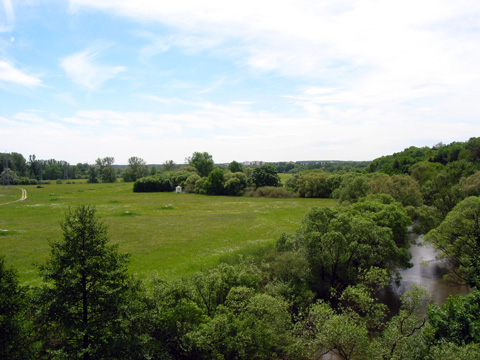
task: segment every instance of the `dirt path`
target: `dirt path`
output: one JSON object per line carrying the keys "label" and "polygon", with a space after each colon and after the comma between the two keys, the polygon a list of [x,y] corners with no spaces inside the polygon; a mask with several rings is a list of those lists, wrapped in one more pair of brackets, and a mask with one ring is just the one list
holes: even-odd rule
{"label": "dirt path", "polygon": [[25,189],[21,188],[19,189],[22,191],[22,195],[20,199],[18,200],[6,203],[0,204],[0,206],[2,205],[6,205],[15,203],[26,200],[27,198],[27,191]]}

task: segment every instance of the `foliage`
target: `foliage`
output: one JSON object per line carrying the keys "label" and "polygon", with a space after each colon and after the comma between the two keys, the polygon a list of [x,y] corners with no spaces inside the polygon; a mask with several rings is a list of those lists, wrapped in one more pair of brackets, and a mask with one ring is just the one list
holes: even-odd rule
{"label": "foliage", "polygon": [[312,197],[327,198],[331,196],[332,190],[330,182],[328,180],[330,175],[325,172],[320,172],[322,173],[306,174],[298,178],[296,186],[300,197],[305,197],[310,198]]}
{"label": "foliage", "polygon": [[440,256],[446,259],[451,269],[458,277],[471,286],[480,286],[480,197],[468,197],[459,203],[447,216],[438,228],[431,231],[426,235],[426,239],[434,244],[435,248],[440,252]]}
{"label": "foliage", "polygon": [[95,214],[95,209],[87,206],[80,206],[68,211],[64,221],[61,225],[63,233],[63,241],[54,241],[51,245],[51,256],[40,269],[45,285],[37,291],[35,301],[37,308],[37,318],[41,329],[39,333],[43,340],[45,351],[51,355],[66,358],[105,358],[116,357],[124,352],[128,353],[136,347],[126,343],[136,337],[128,335],[129,321],[129,306],[134,289],[133,285],[128,275],[126,266],[128,259],[127,255],[118,253],[117,246],[107,245],[108,240],[105,226],[98,219]]}
{"label": "foliage", "polygon": [[324,355],[329,354],[333,354],[340,359],[344,360],[355,359],[371,359],[372,355],[369,348],[370,346],[367,328],[360,318],[354,314],[344,313],[337,314],[328,303],[320,301],[311,306],[304,320],[296,324],[295,332],[297,335],[297,351],[302,353],[302,358],[310,358],[320,359]]}
{"label": "foliage", "polygon": [[395,175],[391,176],[386,175],[382,176],[379,176],[375,178],[368,183],[369,189],[369,193],[373,194],[377,194],[381,193],[390,195],[404,206],[412,206],[417,207],[422,205],[423,201],[422,195],[420,191],[420,187],[415,179],[408,175]]}
{"label": "foliage", "polygon": [[27,305],[26,293],[25,289],[19,286],[18,280],[16,272],[12,269],[7,268],[4,257],[0,257],[0,351],[0,359],[25,359],[34,358],[28,337],[28,328],[29,322],[26,320],[25,313]]}
{"label": "foliage", "polygon": [[245,196],[250,197],[259,197],[280,198],[290,198],[297,197],[297,194],[286,189],[282,187],[278,187],[266,186],[267,187],[251,188],[245,188]]}
{"label": "foliage", "polygon": [[96,164],[99,168],[100,176],[102,182],[105,183],[111,183],[116,182],[117,176],[115,168],[113,167],[114,159],[113,157],[106,157],[104,158],[99,158],[96,160]]}
{"label": "foliage", "polygon": [[168,160],[164,162],[161,169],[162,169],[162,172],[166,172],[173,171],[175,170],[176,166],[175,162],[172,160]]}
{"label": "foliage", "polygon": [[266,294],[256,294],[252,289],[245,287],[235,287],[230,290],[226,299],[225,304],[219,307],[216,314],[211,320],[200,326],[198,330],[188,335],[200,354],[199,359],[279,359],[284,357],[289,344],[289,339],[287,331],[290,325],[290,321],[286,303],[280,299]]}
{"label": "foliage", "polygon": [[225,174],[225,182],[224,186],[226,194],[232,196],[240,196],[244,194],[245,189],[247,186],[247,176],[242,172],[233,172],[227,171]]}
{"label": "foliage", "polygon": [[427,360],[439,360],[450,359],[463,360],[480,359],[480,343],[470,343],[463,346],[452,343],[442,343],[442,344],[435,346],[430,349],[430,353],[427,358]]}
{"label": "foliage", "polygon": [[393,239],[398,246],[404,248],[408,248],[407,237],[408,226],[411,224],[411,220],[408,216],[406,211],[400,203],[394,201],[394,200],[390,195],[384,194],[373,194],[364,198],[360,198],[358,202],[349,207],[349,211],[353,211],[354,214],[365,216],[371,219],[379,226],[388,228],[392,230]]}
{"label": "foliage", "polygon": [[263,187],[277,187],[281,186],[281,181],[277,171],[273,165],[270,164],[266,164],[255,168],[252,174],[248,179],[248,185],[256,188]]}
{"label": "foliage", "polygon": [[204,183],[206,179],[205,177],[203,178],[199,178],[195,183],[195,185],[194,192],[198,194],[205,194],[204,185]]}
{"label": "foliage", "polygon": [[179,185],[183,187],[185,185],[185,181],[192,175],[192,172],[184,171],[178,171],[164,172],[154,175],[141,178],[136,181],[133,186],[133,192],[167,192],[174,191],[175,187]]}
{"label": "foliage", "polygon": [[214,168],[214,162],[212,156],[207,152],[194,152],[191,157],[187,158],[186,161],[188,164],[196,168],[198,173],[202,177],[207,177]]}
{"label": "foliage", "polygon": [[211,195],[223,195],[225,190],[224,187],[225,180],[224,175],[224,171],[215,167],[210,173],[204,183],[203,187],[206,194]]}
{"label": "foliage", "polygon": [[428,206],[424,205],[418,208],[408,207],[406,209],[409,213],[409,215],[413,222],[413,231],[418,234],[427,234],[431,230],[439,226],[443,219],[442,213],[434,206]]}
{"label": "foliage", "polygon": [[474,342],[480,345],[480,290],[474,289],[471,293],[464,295],[458,295],[449,297],[445,303],[440,306],[434,304],[428,308],[428,321],[431,327],[428,332],[432,343],[438,345],[445,343],[452,343],[458,345],[464,345]]}
{"label": "foliage", "polygon": [[228,170],[232,173],[243,172],[243,168],[242,164],[241,164],[234,160],[228,165],[227,170]]}
{"label": "foliage", "polygon": [[425,358],[425,354],[427,351],[423,335],[423,331],[426,323],[426,319],[420,315],[421,310],[425,303],[430,301],[425,289],[414,286],[401,296],[401,307],[399,313],[392,317],[385,326],[385,328],[374,341],[372,345],[378,358],[381,359],[400,359],[411,360],[416,359],[420,360]]}
{"label": "foliage", "polygon": [[129,167],[126,169],[124,173],[123,178],[125,182],[131,182],[146,176],[148,175],[148,168],[145,161],[142,159],[138,157],[133,156],[128,159]]}
{"label": "foliage", "polygon": [[311,271],[310,286],[315,293],[322,298],[329,298],[332,289],[337,292],[342,291],[349,285],[353,285],[359,282],[359,271],[368,269],[373,266],[380,267],[390,267],[394,265],[406,266],[407,258],[405,250],[399,249],[394,242],[391,229],[387,227],[378,225],[371,217],[342,208],[314,208],[305,215],[302,226],[294,236],[294,247],[301,249],[308,262]]}
{"label": "foliage", "polygon": [[332,192],[332,197],[338,199],[343,203],[352,203],[357,202],[359,198],[367,196],[369,192],[369,185],[370,179],[368,176],[356,173],[347,173],[341,177],[341,181],[339,187]]}
{"label": "foliage", "polygon": [[422,161],[415,164],[411,167],[411,176],[422,186],[428,181],[432,180],[441,172],[444,167],[442,164],[438,163],[425,161]]}
{"label": "foliage", "polygon": [[148,321],[146,331],[151,340],[149,342],[148,347],[151,357],[155,359],[193,359],[190,342],[187,336],[190,332],[194,331],[200,324],[206,321],[206,317],[203,311],[192,298],[191,293],[191,288],[186,281],[171,281],[167,283],[155,279],[151,293],[147,297],[147,305]]}
{"label": "foliage", "polygon": [[462,195],[462,197],[476,196],[480,196],[480,171],[478,171],[468,177],[461,178],[460,182],[459,183],[459,188]]}
{"label": "foliage", "polygon": [[99,181],[98,176],[99,178],[99,172],[98,167],[94,165],[90,165],[88,169],[88,177],[87,182],[90,183],[98,183]]}
{"label": "foliage", "polygon": [[185,189],[184,191],[188,193],[194,193],[195,191],[195,187],[196,183],[200,178],[201,177],[197,174],[191,174],[185,181]]}

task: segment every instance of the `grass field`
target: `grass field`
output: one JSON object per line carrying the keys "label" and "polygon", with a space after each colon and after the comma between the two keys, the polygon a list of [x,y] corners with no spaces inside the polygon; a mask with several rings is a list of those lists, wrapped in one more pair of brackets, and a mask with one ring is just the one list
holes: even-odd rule
{"label": "grass field", "polygon": [[[108,226],[108,233],[112,243],[119,243],[120,251],[131,253],[130,271],[142,278],[155,272],[165,279],[186,275],[215,264],[226,254],[247,250],[260,245],[273,244],[282,232],[292,232],[300,225],[302,217],[311,207],[333,205],[335,200],[323,199],[282,199],[210,196],[190,194],[162,193],[132,193],[132,183],[100,184],[77,183],[73,184],[53,184],[38,188],[34,186],[21,186],[27,190],[28,198],[21,202],[0,206],[0,255],[5,255],[8,264],[17,269],[22,284],[38,284],[40,280],[34,263],[43,263],[49,254],[49,240],[62,239],[60,223],[64,218],[67,209],[82,204],[91,204],[97,208],[97,213]],[[17,187],[0,188],[0,205],[21,198],[21,190]]]}

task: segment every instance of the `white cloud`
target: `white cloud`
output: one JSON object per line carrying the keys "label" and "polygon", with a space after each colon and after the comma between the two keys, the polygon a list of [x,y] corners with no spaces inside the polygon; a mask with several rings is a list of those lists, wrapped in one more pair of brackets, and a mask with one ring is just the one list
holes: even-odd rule
{"label": "white cloud", "polygon": [[311,0],[278,0],[227,2],[219,0],[162,2],[143,0],[132,2],[122,0],[103,2],[92,0],[70,0],[71,9],[78,11],[84,7],[94,8],[143,22],[162,22],[177,32],[169,36],[168,42],[194,52],[210,50],[219,56],[233,56],[234,61],[260,71],[276,72],[284,76],[328,83],[336,87],[340,83],[345,90],[342,94],[345,101],[379,103],[404,101],[447,93],[454,94],[464,89],[468,92],[475,91],[480,75],[480,52],[477,35],[480,28],[480,2],[439,0],[407,0],[399,2],[366,0],[347,0],[338,2]]}
{"label": "white cloud", "polygon": [[8,63],[4,61],[0,61],[0,82],[2,81],[16,84],[29,87],[33,87],[41,85],[41,81],[39,78],[29,75],[28,75],[21,71],[17,69]]}
{"label": "white cloud", "polygon": [[[3,22],[1,16],[0,19],[0,32],[6,32],[11,31],[14,25],[15,19],[13,7],[11,3],[11,0],[3,0],[4,20]],[[1,9],[0,11],[0,16],[2,15]]]}
{"label": "white cloud", "polygon": [[118,74],[127,70],[127,68],[123,66],[107,66],[98,64],[94,61],[98,54],[89,50],[85,50],[85,51],[74,54],[64,58],[61,61],[61,66],[72,81],[82,86],[91,90],[96,90],[106,81],[114,77]]}

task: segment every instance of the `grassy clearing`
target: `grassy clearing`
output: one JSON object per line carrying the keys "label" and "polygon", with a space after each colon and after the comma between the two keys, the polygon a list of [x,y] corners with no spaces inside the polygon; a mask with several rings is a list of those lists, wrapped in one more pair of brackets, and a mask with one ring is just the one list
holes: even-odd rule
{"label": "grassy clearing", "polygon": [[3,204],[9,203],[20,199],[22,195],[22,191],[21,191],[20,187],[14,186],[0,186],[0,205]]}
{"label": "grassy clearing", "polygon": [[[302,217],[311,207],[333,205],[335,201],[326,199],[282,199],[206,196],[191,194],[161,193],[132,193],[132,183],[100,184],[53,184],[38,188],[34,186],[24,186],[28,193],[28,199],[22,202],[0,206],[0,255],[5,255],[8,263],[16,268],[24,284],[39,284],[38,272],[33,263],[44,262],[49,253],[48,240],[61,239],[60,225],[68,208],[81,204],[91,204],[96,206],[98,214],[109,227],[109,235],[112,242],[119,243],[120,250],[131,254],[130,270],[142,278],[154,272],[164,279],[182,276],[216,264],[220,259],[239,251],[248,252],[257,247],[272,245],[282,232],[292,232],[300,225]],[[15,201],[21,194],[20,190],[0,189],[1,199],[12,196]]]}

